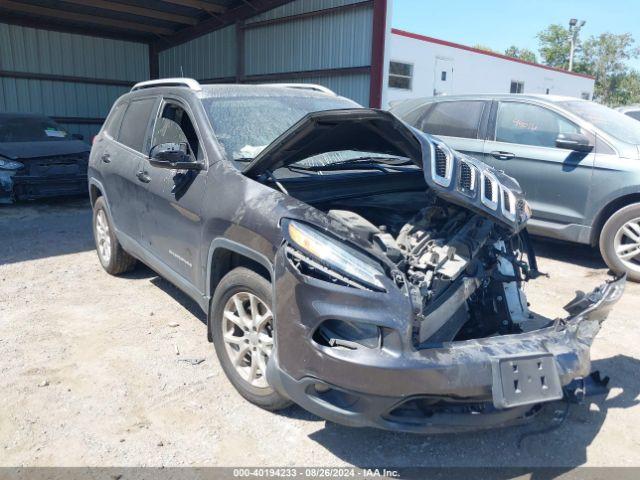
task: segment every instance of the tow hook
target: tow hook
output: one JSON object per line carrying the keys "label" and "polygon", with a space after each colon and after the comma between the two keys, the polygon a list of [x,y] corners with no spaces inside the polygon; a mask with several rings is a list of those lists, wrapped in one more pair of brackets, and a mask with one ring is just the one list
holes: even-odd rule
{"label": "tow hook", "polygon": [[577,404],[581,404],[586,396],[590,396],[606,394],[609,390],[608,385],[610,379],[608,376],[602,377],[601,376],[599,371],[594,371],[588,376],[575,379],[564,388],[565,401]]}

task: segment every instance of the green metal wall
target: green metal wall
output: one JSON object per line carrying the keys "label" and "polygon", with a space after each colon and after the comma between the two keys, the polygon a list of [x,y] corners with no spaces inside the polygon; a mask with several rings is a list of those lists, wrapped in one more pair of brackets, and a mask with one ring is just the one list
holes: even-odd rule
{"label": "green metal wall", "polygon": [[159,56],[159,69],[160,77],[176,77],[185,76],[198,79],[206,79],[230,77],[235,76],[236,62],[236,49],[235,26],[230,26],[202,36],[190,41],[161,52]]}
{"label": "green metal wall", "polygon": [[[244,37],[244,81],[254,82],[256,78],[264,78],[264,82],[299,82],[320,83],[364,105],[369,105],[370,78],[366,70],[371,64],[373,9],[369,2],[356,8],[338,9],[329,14],[294,18],[284,22],[261,24],[256,23],[305,14],[312,12],[361,3],[364,0],[297,0],[251,18],[245,22]],[[237,59],[236,26],[230,26],[167,50],[160,52],[160,77],[168,77],[183,74],[199,79],[223,79],[227,81],[235,81]],[[313,77],[299,72],[315,72]],[[270,80],[269,75],[278,75],[278,79]],[[347,70],[356,68],[352,73]]]}
{"label": "green metal wall", "polygon": [[[148,48],[146,44],[38,29],[0,23],[0,106],[0,111],[41,113],[49,116],[83,119],[82,123],[71,120],[63,124],[70,132],[83,134],[88,139],[98,131],[100,123],[86,123],[88,119],[104,119],[115,99],[130,89],[128,85],[149,78],[149,65]],[[17,72],[26,76],[33,74],[44,78],[17,78],[1,72]],[[65,81],[46,79],[46,76],[65,77]],[[101,80],[117,84],[100,84]]]}

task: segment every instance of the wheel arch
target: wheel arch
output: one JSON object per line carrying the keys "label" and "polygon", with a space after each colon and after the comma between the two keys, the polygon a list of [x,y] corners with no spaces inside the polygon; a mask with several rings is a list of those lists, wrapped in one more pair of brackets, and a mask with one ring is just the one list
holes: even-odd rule
{"label": "wheel arch", "polygon": [[[273,284],[273,263],[263,254],[232,240],[223,238],[213,239],[209,249],[206,274],[205,291],[210,303],[214,297],[214,293],[221,279],[228,273],[234,269],[241,266],[249,269],[266,279],[269,283]],[[209,341],[212,341],[210,327],[207,333]],[[209,315],[209,311],[207,311],[207,319]]]}
{"label": "wheel arch", "polygon": [[97,199],[103,195],[102,189],[94,182],[89,183],[89,193],[90,203],[92,207],[93,208]]}
{"label": "wheel arch", "polygon": [[605,224],[610,217],[617,211],[623,208],[636,203],[640,203],[640,192],[633,192],[621,196],[614,199],[607,204],[599,211],[593,224],[591,235],[591,245],[596,246],[599,241],[600,235]]}

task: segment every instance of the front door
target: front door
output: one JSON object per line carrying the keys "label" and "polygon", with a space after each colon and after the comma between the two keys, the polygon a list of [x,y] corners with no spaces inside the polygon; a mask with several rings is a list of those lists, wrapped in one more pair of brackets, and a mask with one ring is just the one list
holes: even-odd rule
{"label": "front door", "polygon": [[434,95],[434,96],[443,95],[449,95],[453,93],[453,77],[454,63],[452,59],[436,58],[435,63]]}
{"label": "front door", "polygon": [[593,152],[585,153],[556,148],[555,143],[559,133],[581,133],[591,137],[590,133],[582,130],[579,126],[558,113],[539,105],[514,101],[502,101],[498,105],[495,123],[495,132],[484,144],[484,158],[485,162],[515,178],[520,184],[528,201],[533,209],[533,225],[539,221],[565,225],[572,224],[584,224],[586,210],[590,194],[592,172],[595,156]]}
{"label": "front door", "polygon": [[[154,167],[145,159],[142,166],[143,177],[145,182],[145,191],[140,219],[145,248],[168,268],[180,276],[192,286],[196,286],[199,282],[198,270],[199,248],[201,240],[202,226],[201,210],[206,186],[207,170],[176,170]],[[164,99],[159,107],[152,131],[150,147],[166,143],[188,143],[192,160],[206,164],[205,154],[196,129],[186,106],[176,99]]]}

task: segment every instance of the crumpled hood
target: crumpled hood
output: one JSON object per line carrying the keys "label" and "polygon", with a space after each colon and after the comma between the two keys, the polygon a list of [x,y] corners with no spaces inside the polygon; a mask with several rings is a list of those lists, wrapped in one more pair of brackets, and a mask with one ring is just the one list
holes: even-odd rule
{"label": "crumpled hood", "polygon": [[308,114],[265,148],[242,172],[246,175],[255,179],[264,173],[322,153],[352,150],[410,158],[423,170],[426,184],[442,198],[493,219],[515,231],[520,230],[528,221],[527,205],[516,180],[476,159],[454,151],[441,141],[408,125],[389,112],[375,109],[346,109],[324,111]]}
{"label": "crumpled hood", "polygon": [[28,142],[8,142],[0,143],[0,156],[14,160],[65,155],[88,152],[90,151],[90,146],[86,143],[80,140],[69,140],[67,141],[50,141]]}

